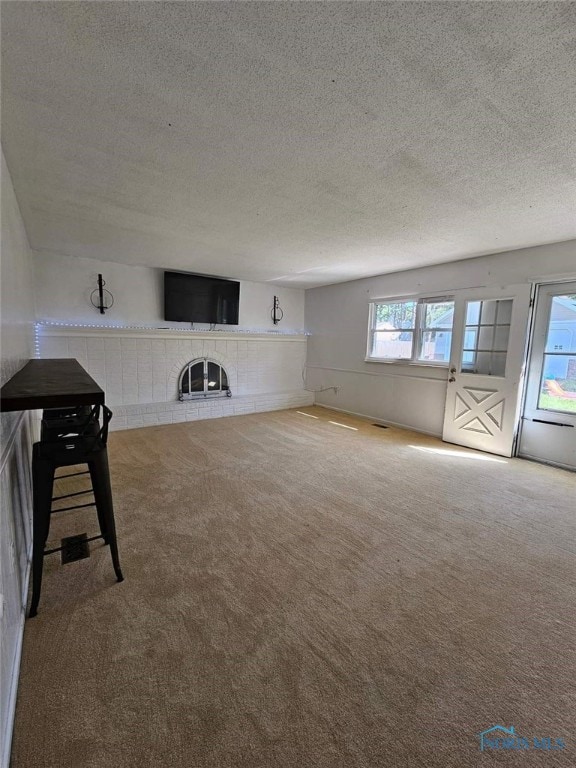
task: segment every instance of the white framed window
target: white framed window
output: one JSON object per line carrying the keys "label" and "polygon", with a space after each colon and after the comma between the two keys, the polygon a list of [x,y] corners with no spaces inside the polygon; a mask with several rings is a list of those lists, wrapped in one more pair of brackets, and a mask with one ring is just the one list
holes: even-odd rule
{"label": "white framed window", "polygon": [[386,300],[378,300],[370,303],[367,360],[386,362],[394,361],[400,362],[440,365],[449,365],[454,313],[454,300],[450,297],[435,297]]}

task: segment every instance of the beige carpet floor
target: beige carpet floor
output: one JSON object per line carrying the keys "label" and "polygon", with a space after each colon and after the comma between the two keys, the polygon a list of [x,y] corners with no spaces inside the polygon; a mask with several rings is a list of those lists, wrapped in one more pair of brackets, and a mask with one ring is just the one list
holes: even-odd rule
{"label": "beige carpet floor", "polygon": [[[399,429],[385,429],[319,408],[306,408],[312,419],[294,410],[113,433],[109,444],[124,583],[115,584],[108,548],[95,545],[90,559],[62,566],[57,555],[47,558],[39,616],[27,621],[13,747],[12,768],[159,768],[365,768],[376,766],[459,768],[494,765],[576,766],[576,475],[553,468],[476,453]],[[565,739],[565,750],[480,753],[477,734],[495,724],[514,727],[519,737]],[[91,511],[79,519],[65,513],[55,522],[51,538],[96,529]]]}

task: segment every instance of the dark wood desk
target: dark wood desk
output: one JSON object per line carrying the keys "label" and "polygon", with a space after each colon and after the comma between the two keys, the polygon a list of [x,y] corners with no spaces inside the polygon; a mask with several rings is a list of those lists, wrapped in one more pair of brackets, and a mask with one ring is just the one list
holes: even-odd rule
{"label": "dark wood desk", "polygon": [[2,412],[78,406],[83,405],[103,405],[105,401],[105,393],[80,364],[76,359],[47,359],[31,360],[0,389],[0,408]]}

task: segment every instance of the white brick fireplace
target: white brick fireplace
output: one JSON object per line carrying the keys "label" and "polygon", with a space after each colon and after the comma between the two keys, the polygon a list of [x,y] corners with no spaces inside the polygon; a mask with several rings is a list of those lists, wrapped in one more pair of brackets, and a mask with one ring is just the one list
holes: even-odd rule
{"label": "white brick fireplace", "polygon": [[[110,428],[121,429],[305,406],[313,403],[313,394],[304,390],[302,372],[306,358],[307,337],[299,334],[172,330],[168,329],[85,327],[38,323],[36,331],[37,356],[44,358],[76,358],[106,392],[106,401],[115,413]],[[182,370],[191,361],[207,357],[225,367],[232,397],[179,400],[178,384]]]}

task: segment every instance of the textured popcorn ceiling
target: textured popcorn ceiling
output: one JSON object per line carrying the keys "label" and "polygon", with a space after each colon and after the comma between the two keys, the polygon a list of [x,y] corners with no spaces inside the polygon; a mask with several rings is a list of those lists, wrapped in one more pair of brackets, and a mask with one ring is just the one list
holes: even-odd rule
{"label": "textured popcorn ceiling", "polygon": [[309,286],[576,237],[576,3],[198,2],[8,2],[2,4],[3,144],[33,249],[151,266],[179,268],[239,278]]}

